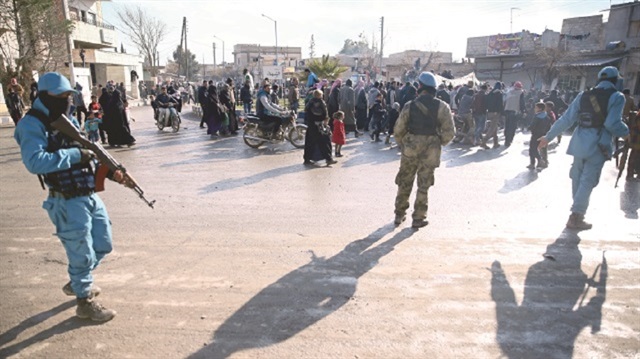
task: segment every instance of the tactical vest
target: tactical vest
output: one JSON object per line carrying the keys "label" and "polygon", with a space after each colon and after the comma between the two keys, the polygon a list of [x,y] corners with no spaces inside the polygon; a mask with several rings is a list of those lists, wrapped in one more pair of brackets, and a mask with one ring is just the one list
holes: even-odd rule
{"label": "tactical vest", "polygon": [[[69,169],[38,175],[44,190],[44,183],[53,191],[61,193],[66,199],[82,196],[86,196],[95,192],[95,182],[94,169],[90,163],[82,164],[73,164]],[[80,148],[82,147],[66,136],[55,130],[50,126],[51,120],[47,115],[35,109],[30,109],[27,114],[35,117],[43,123],[47,129],[47,152],[53,153],[60,149]]]}
{"label": "tactical vest", "polygon": [[610,98],[617,90],[613,88],[609,89],[593,88],[582,93],[580,104],[578,125],[584,128],[602,128],[608,114],[608,103]]}
{"label": "tactical vest", "polygon": [[410,103],[410,109],[408,127],[408,132],[415,135],[437,135],[438,119],[437,119],[440,103],[440,101],[429,95],[418,97]]}

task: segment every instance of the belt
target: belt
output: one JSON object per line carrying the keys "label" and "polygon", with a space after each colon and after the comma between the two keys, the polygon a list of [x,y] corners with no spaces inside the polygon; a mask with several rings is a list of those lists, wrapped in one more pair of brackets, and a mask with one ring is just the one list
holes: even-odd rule
{"label": "belt", "polygon": [[77,198],[75,197],[89,196],[93,194],[95,192],[92,190],[86,190],[78,191],[71,193],[60,192],[58,191],[53,190],[49,190],[49,196],[55,198],[68,199]]}

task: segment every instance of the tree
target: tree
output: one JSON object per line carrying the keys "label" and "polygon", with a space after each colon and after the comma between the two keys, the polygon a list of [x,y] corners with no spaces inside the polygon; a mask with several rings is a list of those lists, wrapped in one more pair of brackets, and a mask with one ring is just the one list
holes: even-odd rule
{"label": "tree", "polygon": [[540,74],[543,84],[550,89],[554,81],[561,74],[560,69],[557,65],[561,62],[569,61],[578,55],[574,53],[565,51],[559,48],[540,47],[535,50],[534,58],[540,65]]}
{"label": "tree", "polygon": [[312,33],[311,37],[309,49],[310,50],[309,54],[311,59],[313,59],[315,55],[315,43],[314,36]]}
{"label": "tree", "polygon": [[312,59],[308,61],[307,67],[313,72],[320,78],[333,79],[337,78],[349,68],[341,66],[339,60],[331,57],[327,54],[328,55],[323,55],[321,59]]}
{"label": "tree", "polygon": [[343,47],[338,54],[367,56],[371,55],[376,52],[373,48],[371,48],[368,41],[364,35],[364,33],[361,33],[356,41],[350,39],[346,39],[344,43]]}
{"label": "tree", "polygon": [[[196,60],[196,56],[187,49],[186,52],[179,45],[173,53],[173,60],[178,66],[178,70],[177,75],[184,76],[188,79],[196,77],[199,73],[200,69],[200,65]],[[188,68],[188,74],[186,73]]]}
{"label": "tree", "polygon": [[124,27],[123,30],[144,56],[147,63],[151,70],[151,76],[157,76],[157,70],[154,65],[156,64],[158,53],[157,49],[159,44],[166,35],[166,24],[161,21],[151,17],[138,6],[134,9],[127,7],[117,12],[119,18]]}
{"label": "tree", "polygon": [[0,31],[5,35],[0,42],[0,56],[5,60],[0,63],[0,80],[5,84],[9,77],[17,77],[19,83],[26,84],[30,83],[33,71],[36,70],[41,72],[57,70],[59,66],[68,60],[67,53],[66,37],[73,29],[72,22],[64,19],[63,9],[60,3],[49,0],[1,0],[0,5]]}

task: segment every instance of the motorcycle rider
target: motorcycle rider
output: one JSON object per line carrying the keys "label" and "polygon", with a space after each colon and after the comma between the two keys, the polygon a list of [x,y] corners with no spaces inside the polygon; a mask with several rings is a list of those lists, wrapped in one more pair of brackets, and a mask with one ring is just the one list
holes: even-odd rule
{"label": "motorcycle rider", "polygon": [[176,98],[168,94],[166,85],[162,85],[161,92],[156,99],[156,103],[159,108],[158,112],[159,112],[157,121],[162,121],[166,126],[166,119],[168,115],[170,119],[177,117],[177,113],[175,107],[179,104]]}
{"label": "motorcycle rider", "polygon": [[277,134],[281,126],[283,118],[290,116],[287,110],[275,104],[270,101],[270,93],[271,83],[265,82],[257,95],[256,112],[257,115],[263,123],[268,124],[275,123],[274,127],[271,134],[272,139]]}

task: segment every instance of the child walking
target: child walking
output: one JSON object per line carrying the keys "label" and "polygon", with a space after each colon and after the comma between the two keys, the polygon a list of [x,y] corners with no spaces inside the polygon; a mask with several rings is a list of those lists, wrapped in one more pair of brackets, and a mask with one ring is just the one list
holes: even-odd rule
{"label": "child walking", "polygon": [[393,103],[392,107],[389,111],[388,116],[389,117],[388,132],[385,142],[385,144],[389,145],[390,143],[390,139],[393,134],[395,125],[399,116],[400,106],[398,102],[394,102],[396,103]]}
{"label": "child walking", "polygon": [[383,95],[379,92],[376,97],[374,105],[370,108],[371,118],[371,128],[372,128],[370,136],[373,141],[377,142],[381,142],[379,137],[382,130],[383,123],[386,112],[382,102]]}
{"label": "child walking", "polygon": [[97,96],[93,95],[92,97],[91,95],[91,102],[89,105],[88,112],[97,112],[96,118],[100,119],[99,132],[99,136],[102,144],[105,144],[107,139],[104,128],[102,124],[102,116],[103,110],[100,104],[99,104]]}
{"label": "child walking", "polygon": [[336,111],[333,116],[333,126],[332,141],[335,145],[335,157],[342,157],[341,151],[342,145],[346,144],[346,135],[344,121],[344,112],[340,111]]}
{"label": "child walking", "polygon": [[531,132],[530,144],[529,151],[530,163],[527,167],[528,169],[532,169],[536,168],[536,158],[537,160],[537,168],[542,169],[547,167],[547,163],[542,157],[537,148],[538,146],[538,139],[546,134],[549,130],[551,126],[551,120],[546,111],[545,103],[541,102],[535,104],[534,111],[535,114],[529,128]]}
{"label": "child walking", "polygon": [[93,142],[98,142],[100,139],[99,130],[99,126],[103,121],[97,117],[99,113],[98,111],[91,111],[86,115],[89,116],[85,119],[85,123],[84,125],[85,131],[88,135],[89,140]]}

